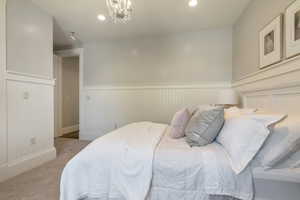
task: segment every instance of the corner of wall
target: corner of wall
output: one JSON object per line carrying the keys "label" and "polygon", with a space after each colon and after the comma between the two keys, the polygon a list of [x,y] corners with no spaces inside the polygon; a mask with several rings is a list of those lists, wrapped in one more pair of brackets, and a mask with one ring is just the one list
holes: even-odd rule
{"label": "corner of wall", "polygon": [[6,83],[5,79],[6,59],[6,18],[5,20],[6,14],[6,0],[0,0],[0,165],[6,162],[7,162],[7,145],[6,140],[7,142],[6,113],[6,102],[5,93]]}
{"label": "corner of wall", "polygon": [[[7,48],[6,44],[7,39],[6,34],[6,0],[0,0],[0,182],[11,177],[33,168],[56,157],[56,151],[53,142],[54,137],[53,132],[53,94],[54,80],[48,77],[44,77],[30,74],[11,72],[7,70],[7,65],[6,54]],[[19,99],[20,95],[26,103],[26,107]],[[53,41],[49,41],[48,46],[52,46]],[[22,119],[15,117],[23,115]],[[45,112],[39,112],[43,109],[46,109]],[[53,64],[46,62],[47,66]],[[10,133],[7,128],[10,127],[9,130],[13,129]],[[30,141],[35,138],[34,142]],[[35,132],[31,128],[34,127]]]}

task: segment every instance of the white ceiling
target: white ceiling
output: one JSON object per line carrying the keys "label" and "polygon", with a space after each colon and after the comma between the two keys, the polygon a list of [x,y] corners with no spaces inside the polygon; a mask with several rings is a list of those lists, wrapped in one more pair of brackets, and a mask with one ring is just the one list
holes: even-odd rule
{"label": "white ceiling", "polygon": [[200,4],[195,8],[188,7],[188,0],[132,0],[134,8],[133,16],[131,21],[125,24],[114,24],[110,21],[101,22],[97,20],[97,15],[100,14],[108,15],[105,0],[31,0],[54,17],[55,21],[54,42],[57,47],[69,46],[72,42],[68,37],[69,32],[74,31],[79,39],[75,45],[80,45],[80,42],[87,42],[110,39],[116,39],[148,35],[166,34],[168,33],[196,31],[202,29],[219,28],[233,25],[247,5],[252,0],[198,0]]}

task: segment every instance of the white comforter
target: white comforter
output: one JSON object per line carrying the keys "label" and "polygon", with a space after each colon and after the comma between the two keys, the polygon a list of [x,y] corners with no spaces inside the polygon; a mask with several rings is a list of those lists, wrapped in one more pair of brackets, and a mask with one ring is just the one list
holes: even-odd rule
{"label": "white comforter", "polygon": [[141,122],[128,125],[94,141],[76,156],[66,165],[61,178],[61,189],[60,200],[80,200],[78,199],[108,200],[209,200],[212,195],[222,195],[234,197],[244,200],[251,200],[253,195],[252,186],[252,177],[249,168],[237,177],[231,169],[225,153],[220,145],[214,144],[199,148],[191,148],[185,143],[183,139],[177,140],[169,139],[167,131],[167,125],[159,124],[148,122]]}
{"label": "white comforter", "polygon": [[238,175],[232,170],[230,163],[222,146],[217,143],[215,143],[202,147],[196,147],[192,148],[186,143],[184,138],[180,139],[175,139],[169,138],[168,129],[157,148],[155,155],[153,169],[153,178],[150,192],[149,199],[154,200],[209,200],[216,199],[223,200],[232,199],[227,196],[245,200],[249,200],[253,199],[253,188],[251,171],[248,167],[245,171]]}

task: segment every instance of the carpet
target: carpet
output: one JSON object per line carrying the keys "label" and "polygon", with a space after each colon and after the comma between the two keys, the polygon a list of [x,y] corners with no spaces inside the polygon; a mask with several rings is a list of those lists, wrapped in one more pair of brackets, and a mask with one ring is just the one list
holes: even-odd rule
{"label": "carpet", "polygon": [[57,158],[39,167],[24,173],[0,184],[0,200],[59,200],[59,187],[60,177],[63,169],[66,163],[75,155],[86,146],[89,142],[85,141],[81,141],[73,139],[63,138],[55,138],[55,144],[57,151]]}

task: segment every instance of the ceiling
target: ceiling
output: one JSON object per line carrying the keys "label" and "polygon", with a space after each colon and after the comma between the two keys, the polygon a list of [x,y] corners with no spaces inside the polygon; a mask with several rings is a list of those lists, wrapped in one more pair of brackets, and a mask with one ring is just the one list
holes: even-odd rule
{"label": "ceiling", "polygon": [[[110,40],[149,35],[157,35],[181,32],[189,32],[204,29],[219,28],[233,25],[248,4],[252,0],[199,0],[198,6],[194,8],[188,7],[188,0],[132,0],[134,10],[132,20],[125,24],[114,24],[109,20],[102,22],[97,19],[97,14],[103,14],[107,16],[108,12],[106,6],[105,0],[31,0],[54,17],[54,41],[56,48],[63,48],[72,45],[78,46],[82,43],[105,40]],[[68,36],[70,32],[75,32],[79,41],[71,41]]]}

